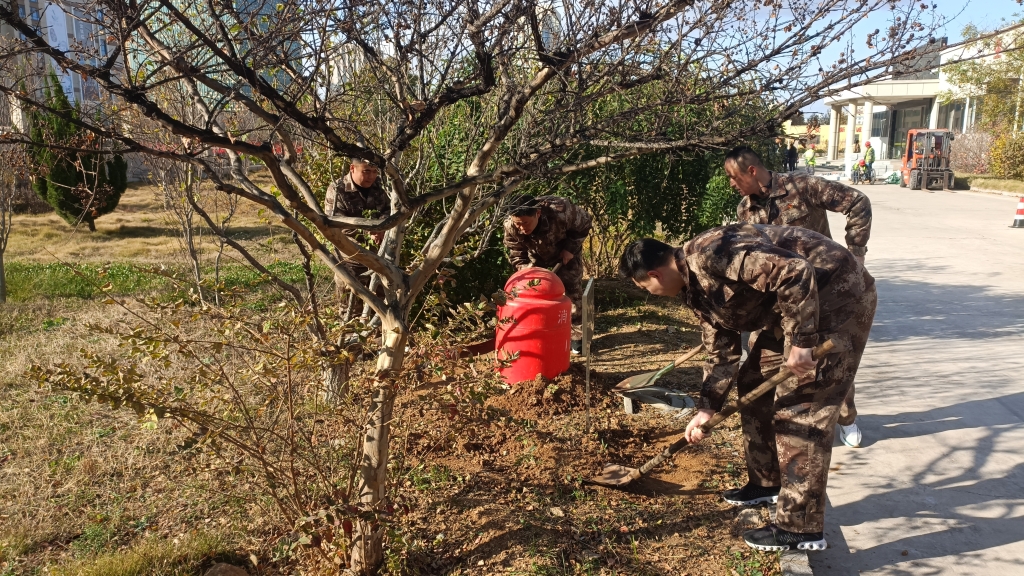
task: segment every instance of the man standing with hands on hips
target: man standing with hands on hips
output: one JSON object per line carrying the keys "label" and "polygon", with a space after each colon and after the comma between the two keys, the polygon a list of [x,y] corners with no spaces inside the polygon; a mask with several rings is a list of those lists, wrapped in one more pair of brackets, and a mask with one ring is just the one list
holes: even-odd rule
{"label": "man standing with hands on hips", "polygon": [[[743,146],[732,149],[725,157],[724,168],[732,186],[742,197],[737,210],[737,217],[740,222],[802,227],[831,238],[827,215],[828,211],[843,213],[847,219],[845,240],[847,248],[862,267],[867,249],[866,245],[870,235],[872,216],[870,201],[862,192],[838,182],[797,172],[779,173],[766,170],[758,154],[748,147]],[[782,358],[774,351],[781,347],[775,335],[761,331],[751,337],[749,355],[760,359],[762,371],[772,372],[781,364]],[[855,391],[851,383],[848,396],[843,404],[838,421],[841,441],[850,447],[859,447],[862,441],[862,433],[856,423]]]}

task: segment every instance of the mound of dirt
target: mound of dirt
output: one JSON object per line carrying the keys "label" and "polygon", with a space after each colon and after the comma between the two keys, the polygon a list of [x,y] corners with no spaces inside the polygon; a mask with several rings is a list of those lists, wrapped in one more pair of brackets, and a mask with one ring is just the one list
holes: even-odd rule
{"label": "mound of dirt", "polygon": [[[535,420],[582,410],[586,404],[586,389],[585,368],[582,364],[574,363],[567,372],[551,380],[539,375],[533,380],[515,384],[504,394],[490,398],[485,405],[501,411],[518,420]],[[591,407],[603,406],[608,403],[608,395],[599,393],[595,380],[595,374],[591,372]]]}

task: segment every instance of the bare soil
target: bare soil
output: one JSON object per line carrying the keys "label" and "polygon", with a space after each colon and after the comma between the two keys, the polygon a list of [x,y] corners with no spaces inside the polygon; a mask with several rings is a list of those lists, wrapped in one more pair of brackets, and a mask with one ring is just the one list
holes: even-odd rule
{"label": "bare soil", "polygon": [[[696,327],[688,311],[669,300],[645,303],[646,297],[612,282],[602,286],[615,297],[599,303],[599,325],[591,365],[591,430],[587,432],[585,361],[575,358],[569,372],[551,381],[542,378],[516,385],[486,401],[487,415],[466,421],[441,414],[409,424],[408,469],[398,497],[412,506],[412,512],[398,522],[403,544],[393,545],[405,571],[425,573],[610,574],[777,574],[777,555],[752,552],[743,542],[735,519],[739,511],[721,502],[720,491],[745,482],[737,418],[728,419],[709,439],[678,454],[674,461],[621,491],[582,484],[581,480],[597,475],[607,462],[637,467],[679,436],[686,422],[647,408],[634,417],[623,413],[620,399],[609,390],[623,378],[660,367],[700,342]],[[697,396],[702,372],[693,362],[669,375],[662,384]]]}

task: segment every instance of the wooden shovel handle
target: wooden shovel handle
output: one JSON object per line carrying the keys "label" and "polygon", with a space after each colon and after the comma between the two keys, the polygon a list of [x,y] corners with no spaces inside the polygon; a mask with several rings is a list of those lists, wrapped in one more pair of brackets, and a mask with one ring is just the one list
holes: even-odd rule
{"label": "wooden shovel handle", "polygon": [[[739,410],[745,408],[769,391],[773,389],[790,377],[792,373],[784,363],[777,374],[738,400],[735,404],[725,407],[704,424],[700,428],[705,435],[724,420]],[[632,479],[638,478],[652,469],[660,465],[689,443],[685,436],[666,447],[662,453],[648,461],[631,475]],[[834,349],[833,341],[829,340],[812,349],[812,357],[816,360],[822,358]]]}
{"label": "wooden shovel handle", "polygon": [[703,344],[697,345],[697,347],[673,360],[672,367],[677,367],[686,362],[690,360],[701,352],[703,351]]}
{"label": "wooden shovel handle", "polygon": [[[766,393],[776,387],[793,375],[784,363],[779,372],[774,376],[738,400],[735,404],[725,407],[707,422],[701,426],[701,430],[706,434],[713,428],[734,413],[747,407]],[[834,349],[833,341],[829,340],[812,349],[812,358],[818,360],[829,353]]]}
{"label": "wooden shovel handle", "polygon": [[649,383],[657,380],[666,374],[674,370],[683,363],[689,360],[698,354],[703,350],[703,344],[702,344],[685,354],[680,356],[664,367],[653,373],[645,382]]}

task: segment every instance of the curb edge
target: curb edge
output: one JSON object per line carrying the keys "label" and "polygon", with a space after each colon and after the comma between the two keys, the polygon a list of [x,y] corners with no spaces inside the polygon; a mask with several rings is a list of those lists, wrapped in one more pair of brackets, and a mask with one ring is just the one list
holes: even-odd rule
{"label": "curb edge", "polygon": [[796,550],[790,550],[782,553],[780,560],[780,568],[783,576],[813,576],[813,571],[809,563],[809,559],[806,551]]}

